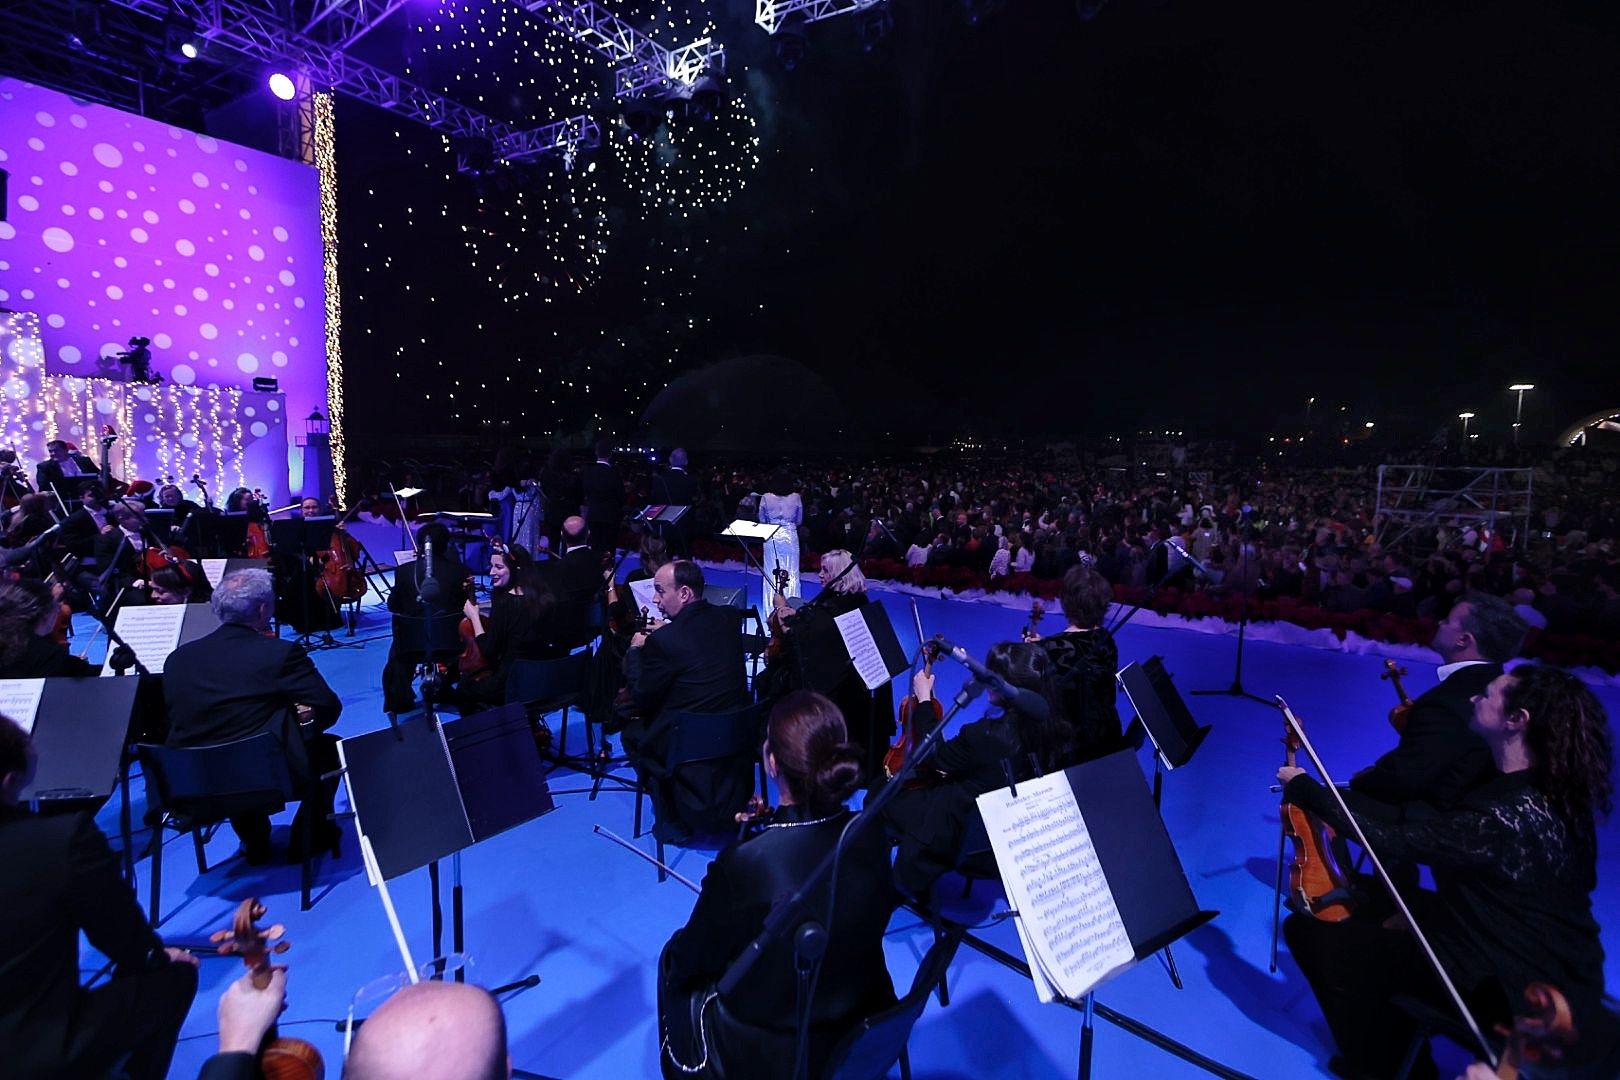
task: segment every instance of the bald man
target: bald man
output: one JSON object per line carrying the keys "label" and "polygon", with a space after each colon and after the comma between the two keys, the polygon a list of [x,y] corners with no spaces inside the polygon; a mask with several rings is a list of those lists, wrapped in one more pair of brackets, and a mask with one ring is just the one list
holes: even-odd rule
{"label": "bald man", "polygon": [[553,618],[558,642],[570,648],[587,643],[595,634],[594,626],[601,625],[591,619],[592,607],[599,604],[604,581],[604,570],[602,556],[589,546],[590,531],[583,516],[571,516],[563,522],[561,549],[557,556],[540,564],[540,570],[552,591],[555,603]]}
{"label": "bald man", "polygon": [[344,1080],[510,1080],[512,1063],[507,1052],[504,1017],[497,1001],[483,988],[452,982],[425,981],[403,988],[384,1003],[358,1028],[343,1072]]}

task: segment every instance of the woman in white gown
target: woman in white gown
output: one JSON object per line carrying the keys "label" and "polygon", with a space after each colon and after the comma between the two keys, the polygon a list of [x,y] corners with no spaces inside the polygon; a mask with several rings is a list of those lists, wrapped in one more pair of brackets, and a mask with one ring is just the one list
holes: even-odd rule
{"label": "woman in white gown", "polygon": [[784,598],[800,597],[799,546],[798,528],[803,519],[803,505],[792,478],[784,469],[772,476],[760,500],[758,522],[782,526],[773,538],[764,544],[762,561],[765,577],[760,617],[767,621],[775,606],[776,592],[775,578],[778,565],[787,575],[786,587],[781,591]]}

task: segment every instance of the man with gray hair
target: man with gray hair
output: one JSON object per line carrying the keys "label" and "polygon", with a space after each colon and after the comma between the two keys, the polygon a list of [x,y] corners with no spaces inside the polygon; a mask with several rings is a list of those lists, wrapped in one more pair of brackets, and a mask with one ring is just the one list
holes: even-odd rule
{"label": "man with gray hair", "polygon": [[[211,634],[176,649],[165,661],[163,677],[169,720],[168,745],[184,747],[215,744],[244,739],[268,730],[285,752],[294,783],[310,792],[297,813],[315,815],[309,823],[313,850],[338,848],[338,829],[328,821],[333,787],[318,778],[337,769],[335,739],[324,732],[336,722],[343,705],[300,644],[268,634],[276,603],[271,576],[267,570],[255,569],[228,573],[213,594],[212,606],[222,625]],[[269,858],[270,825],[267,816],[257,815],[230,819],[250,863],[262,863]],[[296,840],[288,859],[296,861],[303,853]],[[294,837],[303,835],[295,821]]]}

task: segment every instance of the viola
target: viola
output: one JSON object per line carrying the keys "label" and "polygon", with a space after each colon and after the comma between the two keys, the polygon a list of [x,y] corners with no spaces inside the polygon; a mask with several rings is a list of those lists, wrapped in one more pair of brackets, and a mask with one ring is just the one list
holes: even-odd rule
{"label": "viola", "polygon": [[[899,774],[907,759],[921,740],[943,721],[943,708],[937,697],[924,701],[911,693],[902,702],[899,710],[898,729],[895,741],[886,751],[883,761],[885,776],[890,779]],[[931,676],[933,664],[939,656],[943,647],[936,641],[930,641],[923,644],[924,674]]]}
{"label": "viola", "polygon": [[[269,985],[271,977],[270,956],[288,951],[290,943],[283,939],[284,926],[277,924],[261,930],[256,924],[268,911],[256,897],[242,900],[234,914],[231,929],[214,932],[210,938],[222,956],[239,955],[252,975],[253,985],[262,990]],[[266,1080],[324,1080],[324,1062],[315,1047],[305,1040],[279,1037],[273,1024],[261,1045],[258,1056],[260,1075]]]}
{"label": "viola", "polygon": [[1380,675],[1380,679],[1391,681],[1399,700],[1399,704],[1391,709],[1388,718],[1391,725],[1398,734],[1404,735],[1407,723],[1407,719],[1413,704],[1412,700],[1405,691],[1400,678],[1408,673],[1406,668],[1399,666],[1392,658],[1384,661],[1385,672]]}
{"label": "viola", "polygon": [[[1306,811],[1285,801],[1281,805],[1282,830],[1285,838],[1293,843],[1293,855],[1289,862],[1288,907],[1327,922],[1343,921],[1352,915],[1350,891],[1346,877],[1331,854],[1326,827]],[[1295,768],[1296,754],[1302,744],[1285,721],[1284,744],[1286,748],[1285,765]]]}

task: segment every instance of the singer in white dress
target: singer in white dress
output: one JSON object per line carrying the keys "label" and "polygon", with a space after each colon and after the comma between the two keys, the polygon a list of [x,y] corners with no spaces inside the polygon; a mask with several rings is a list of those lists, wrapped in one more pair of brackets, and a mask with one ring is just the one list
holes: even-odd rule
{"label": "singer in white dress", "polygon": [[770,490],[760,497],[758,522],[782,526],[771,540],[764,544],[762,562],[765,578],[760,616],[767,621],[770,613],[775,607],[776,590],[775,586],[776,570],[779,565],[787,574],[787,583],[782,595],[787,598],[798,598],[801,594],[799,563],[799,542],[798,527],[804,518],[801,496],[788,484],[772,483],[771,487],[787,490],[785,495]]}

